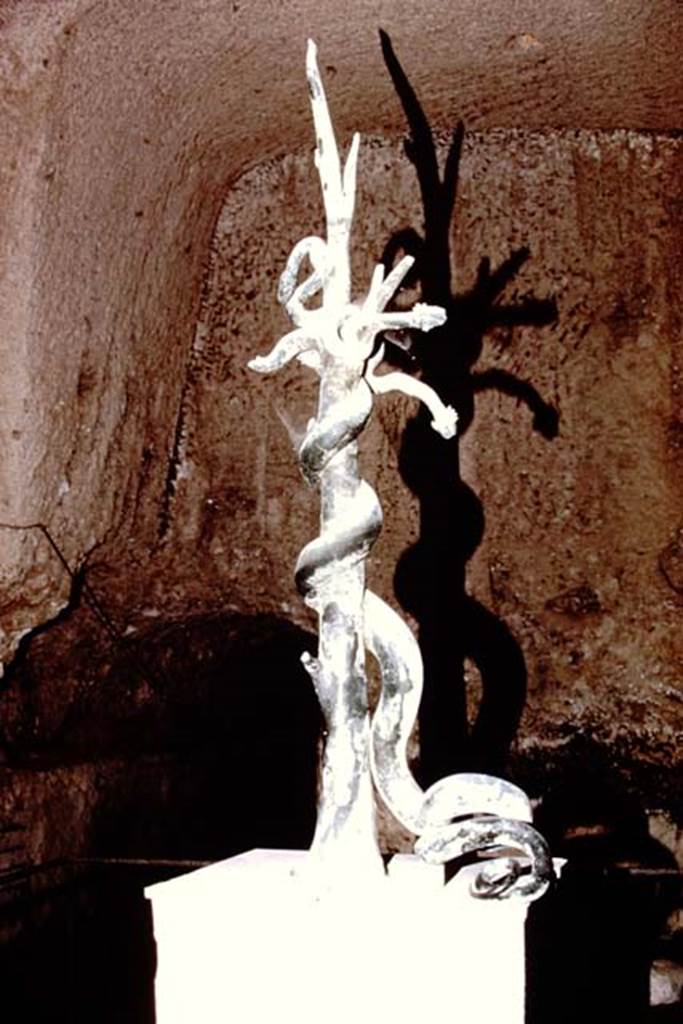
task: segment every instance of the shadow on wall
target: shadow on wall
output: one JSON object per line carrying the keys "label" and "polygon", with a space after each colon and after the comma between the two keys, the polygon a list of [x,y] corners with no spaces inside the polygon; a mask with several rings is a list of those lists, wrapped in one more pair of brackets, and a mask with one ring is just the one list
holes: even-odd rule
{"label": "shadow on wall", "polygon": [[549,841],[555,854],[568,859],[557,887],[531,907],[527,929],[528,970],[527,985],[527,1024],[575,1024],[576,1020],[592,1024],[642,1024],[676,1017],[664,1017],[669,1009],[680,1013],[680,1007],[664,1008],[661,1018],[650,1006],[649,980],[651,963],[659,953],[657,945],[669,913],[680,903],[680,878],[673,855],[649,834],[646,814],[615,773],[581,773],[557,787],[544,798],[536,824]]}
{"label": "shadow on wall", "polygon": [[[495,326],[546,325],[557,320],[557,307],[553,299],[526,298],[517,304],[502,304],[501,295],[531,254],[527,249],[516,250],[495,270],[486,257],[480,261],[476,282],[468,292],[456,294],[451,281],[450,232],[456,198],[464,128],[460,122],[454,131],[441,178],[432,130],[385,32],[380,32],[383,55],[411,131],[404,149],[416,169],[424,212],[424,237],[411,227],[397,232],[386,245],[382,260],[389,268],[400,253],[415,256],[415,264],[403,287],[408,292],[419,285],[421,300],[446,308],[448,323],[424,336],[416,331],[407,339],[388,336],[388,359],[408,370],[420,369],[421,375],[459,415],[458,440],[446,444],[431,428],[429,414],[423,407],[405,429],[400,454],[401,476],[420,501],[420,538],[399,562],[395,582],[397,596],[403,607],[416,618],[425,670],[425,686],[420,714],[421,757],[420,770],[423,786],[455,771],[476,770],[501,774],[524,707],[527,675],[522,651],[506,624],[466,592],[466,566],[484,536],[484,517],[481,502],[460,476],[459,444],[473,421],[475,394],[491,388],[525,403],[533,415],[533,428],[549,440],[558,433],[558,412],[543,400],[532,384],[501,370],[475,371],[486,331]],[[465,660],[472,660],[482,679],[482,699],[471,730],[468,725]]]}

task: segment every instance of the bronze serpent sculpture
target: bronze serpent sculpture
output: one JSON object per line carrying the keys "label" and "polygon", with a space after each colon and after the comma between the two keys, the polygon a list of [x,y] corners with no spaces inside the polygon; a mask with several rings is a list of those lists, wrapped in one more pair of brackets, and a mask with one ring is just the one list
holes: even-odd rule
{"label": "bronze serpent sculpture", "polygon": [[[376,267],[364,302],[352,303],[349,252],[359,138],[356,134],[342,169],[317,63],[315,45],[308,42],[307,73],[317,138],[315,160],[321,180],[327,223],[327,239],[308,237],[295,244],[279,281],[278,298],[295,325],[266,356],[251,359],[250,369],[271,374],[295,358],[318,374],[320,381],[317,414],[310,422],[298,453],[304,479],[320,491],[320,533],[301,550],[295,570],[296,584],[305,602],[319,618],[319,656],[302,656],[323,710],[327,728],[317,826],[311,853],[328,877],[361,869],[380,874],[383,870],[375,834],[372,783],[395,818],[419,837],[414,850],[426,860],[440,864],[468,854],[485,854],[473,885],[474,895],[499,898],[513,894],[532,900],[543,894],[552,877],[552,863],[546,844],[531,825],[530,803],[522,790],[507,781],[482,774],[463,773],[443,778],[424,792],[415,781],[407,761],[407,742],[419,708],[423,672],[420,652],[412,633],[398,615],[365,585],[365,559],[382,526],[382,510],[373,488],[360,477],[357,440],[371,413],[374,395],[397,389],[427,404],[434,429],[447,439],[455,435],[457,416],[425,383],[400,372],[377,373],[384,351],[375,342],[380,331],[408,327],[427,331],[446,322],[443,308],[418,303],[408,312],[386,312],[386,306],[414,261],[407,256],[385,277],[382,265]],[[370,725],[365,668],[366,649],[375,657],[381,670],[382,693]],[[313,310],[305,304],[322,292],[321,305]],[[306,260],[312,268],[300,283],[299,276]]]}

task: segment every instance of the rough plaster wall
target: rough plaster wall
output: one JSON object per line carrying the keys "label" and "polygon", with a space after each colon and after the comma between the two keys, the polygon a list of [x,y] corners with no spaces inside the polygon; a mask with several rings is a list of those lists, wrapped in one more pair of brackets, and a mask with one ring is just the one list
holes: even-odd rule
{"label": "rough plaster wall", "polygon": [[[377,25],[389,29],[400,52],[415,54],[414,80],[441,126],[450,124],[454,106],[473,128],[497,125],[667,128],[680,108],[675,3],[602,5],[480,2],[348,5],[341,11],[310,2],[227,4],[221,0],[172,0],[160,6],[155,0],[68,0],[47,4],[26,0],[2,8],[3,198],[3,351],[2,404],[3,465],[0,510],[3,523],[49,525],[73,566],[110,540],[119,547],[126,533],[140,539],[141,556],[152,541],[173,447],[174,426],[208,238],[218,209],[219,191],[248,166],[301,145],[309,135],[305,91],[301,86],[301,56],[308,33],[324,43],[324,61],[335,87],[335,116],[340,130],[397,131],[401,120],[377,46]],[[39,532],[3,530],[1,658],[7,661],[24,633],[53,615],[68,597],[68,582]],[[160,356],[170,373],[157,374]]]}
{"label": "rough plaster wall", "polygon": [[[623,769],[647,803],[677,812],[677,750],[681,720],[680,581],[674,568],[680,515],[678,321],[675,261],[663,258],[677,246],[677,138],[632,132],[529,132],[500,129],[466,137],[452,240],[456,293],[469,290],[484,255],[496,266],[523,244],[532,254],[500,301],[511,304],[530,295],[557,300],[558,316],[552,325],[495,329],[487,336],[477,369],[501,368],[532,384],[559,412],[559,435],[551,441],[534,432],[529,408],[494,390],[476,396],[474,418],[461,447],[462,476],[484,506],[485,533],[468,566],[468,590],[509,627],[523,651],[530,682],[524,719],[513,749],[517,770],[537,793],[588,757]],[[216,229],[180,414],[175,475],[164,510],[164,535],[149,569],[99,564],[89,578],[122,629],[145,645],[151,625],[228,612],[269,613],[311,629],[313,622],[293,589],[292,569],[300,548],[317,532],[317,501],[299,476],[292,438],[302,431],[315,405],[316,380],[297,366],[267,380],[248,373],[245,362],[256,351],[264,352],[287,327],[272,284],[302,230],[322,230],[318,187],[309,152],[265,164],[242,177],[231,190]],[[163,659],[164,687],[137,665],[116,666],[116,651],[98,659],[102,625],[76,659],[69,646],[94,623],[86,606],[36,642],[32,677],[6,694],[5,716],[12,747],[57,752],[61,746],[91,757],[120,747],[153,747],[175,728],[162,691],[190,707],[192,668],[164,641],[150,647],[153,658]],[[363,440],[365,473],[377,488],[385,509],[385,529],[369,560],[371,585],[395,604],[393,571],[420,531],[417,503],[399,473],[398,451],[411,408],[403,397],[383,397]],[[413,170],[397,143],[374,138],[362,148],[353,276],[361,289],[393,231],[422,221]],[[478,700],[477,672],[469,666],[470,706]],[[399,844],[396,830],[384,825],[385,841]],[[198,704],[208,698],[197,681]]]}
{"label": "rough plaster wall", "polygon": [[[586,736],[623,764],[673,765],[681,723],[680,570],[676,568],[681,521],[679,300],[677,284],[679,142],[674,138],[634,132],[529,132],[500,130],[469,136],[465,147],[452,243],[457,292],[471,288],[482,256],[496,266],[523,244],[532,254],[501,300],[510,304],[530,295],[557,300],[558,316],[553,325],[496,329],[487,337],[477,369],[504,369],[534,386],[559,413],[559,437],[549,441],[535,432],[526,406],[493,389],[476,396],[475,416],[461,450],[463,476],[483,505],[486,533],[467,570],[469,591],[510,627],[528,662],[529,694],[517,751],[555,752]],[[252,378],[245,361],[287,328],[270,284],[301,232],[321,230],[319,200],[309,158],[291,158],[251,172],[236,185],[223,210],[214,241],[212,269],[195,346],[194,386],[188,391],[182,466],[174,510],[174,551],[189,545],[185,563],[193,575],[193,551],[216,565],[234,595],[303,622],[301,606],[292,592],[291,571],[299,549],[316,532],[315,501],[299,478],[288,430],[302,429],[314,408],[314,381],[298,367],[275,379]],[[400,476],[397,449],[410,410],[404,398],[378,399],[374,423],[364,436],[365,464],[385,506],[385,530],[370,559],[370,576],[378,592],[392,600],[396,562],[419,533],[417,503]],[[412,170],[397,144],[373,141],[361,151],[354,280],[362,290],[392,231],[422,222]],[[661,774],[651,784],[648,799],[656,801]]]}
{"label": "rough plaster wall", "polygon": [[[502,260],[513,246],[528,244],[533,254],[514,288],[559,298],[558,326],[490,340],[482,358],[529,375],[562,414],[560,438],[548,443],[529,433],[529,414],[494,394],[482,396],[466,443],[464,472],[486,507],[487,535],[470,566],[470,584],[485,605],[497,608],[523,644],[533,685],[524,732],[562,744],[563,717],[601,733],[633,714],[640,672],[653,701],[644,711],[637,755],[650,757],[652,731],[676,722],[664,689],[670,668],[672,606],[680,576],[667,462],[678,434],[672,426],[665,450],[665,379],[675,324],[665,324],[664,289],[675,232],[656,223],[673,188],[673,139],[552,131],[625,128],[664,132],[681,124],[677,4],[501,3],[331,4],[203,1],[73,0],[45,3],[22,0],[2,6],[0,303],[3,311],[0,389],[0,520],[47,526],[72,570],[82,567],[122,635],[144,637],[157,622],[182,622],[194,615],[268,611],[304,623],[289,577],[296,552],[315,529],[315,509],[297,475],[289,441],[270,402],[301,417],[312,392],[295,374],[277,384],[248,380],[242,363],[286,326],[273,298],[273,282],[294,239],[321,224],[316,184],[308,155],[277,158],[309,148],[310,120],[301,66],[306,35],[318,38],[341,136],[356,128],[398,140],[404,123],[377,45],[376,26],[388,29],[436,128],[448,129],[461,114],[473,130],[524,126],[525,132],[472,136],[466,152],[455,241],[458,285],[469,282],[481,254]],[[3,770],[7,807],[33,807],[32,859],[86,847],[95,808],[109,782],[93,787],[93,759],[142,756],[165,708],[138,668],[114,694],[116,648],[41,531],[3,529],[0,547],[0,659],[10,661],[21,638],[66,608],[62,621],[36,635],[2,694],[3,748],[11,763],[37,754],[40,772]],[[357,280],[362,283],[388,234],[404,221],[420,224],[415,185],[399,143],[376,140],[364,152]],[[368,470],[392,512],[372,561],[376,586],[390,596],[395,558],[416,533],[416,513],[395,473],[395,450],[406,413],[400,402],[386,401],[368,435]],[[127,723],[124,742],[104,736],[109,715]],[[502,516],[511,492],[533,523]],[[650,509],[641,501],[643,463],[651,467]],[[228,201],[205,276],[212,232],[226,194]],[[592,688],[612,667],[621,689]],[[566,591],[590,596],[574,618]],[[121,799],[122,773],[111,770],[112,800]],[[632,394],[639,403],[634,419],[619,421]],[[253,415],[263,430],[258,443],[246,429]],[[637,643],[651,623],[656,644]],[[528,503],[543,482],[543,506]],[[63,820],[61,832],[44,826],[49,817]],[[82,762],[63,774],[59,758]],[[581,511],[587,547],[575,529]],[[162,791],[170,761],[156,779]],[[612,713],[626,693],[628,709]]]}
{"label": "rough plaster wall", "polygon": [[[71,566],[76,567],[111,534],[145,532],[145,490],[163,488],[167,439],[172,434],[186,345],[191,334],[216,189],[209,160],[199,173],[200,155],[191,149],[194,137],[167,130],[170,110],[176,126],[187,118],[187,95],[181,84],[162,90],[164,68],[158,69],[156,89],[146,85],[145,55],[129,45],[131,23],[111,17],[97,24],[79,4],[40,10],[40,19],[14,25],[11,74],[5,103],[35,137],[29,162],[20,148],[13,168],[24,189],[11,208],[18,220],[14,234],[5,237],[7,267],[16,279],[7,303],[11,315],[19,307],[22,318],[14,337],[6,335],[6,373],[3,386],[4,486],[1,500],[3,523],[47,525]],[[11,653],[22,633],[62,608],[70,591],[69,580],[43,536],[36,530],[3,532],[3,654]],[[171,373],[158,375],[159,353]]]}

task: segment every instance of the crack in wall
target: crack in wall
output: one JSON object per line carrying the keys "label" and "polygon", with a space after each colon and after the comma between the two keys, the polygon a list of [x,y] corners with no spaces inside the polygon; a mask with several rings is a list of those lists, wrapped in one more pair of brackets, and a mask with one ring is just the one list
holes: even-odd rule
{"label": "crack in wall", "polygon": [[102,599],[87,580],[88,561],[93,552],[102,545],[95,543],[88,549],[79,565],[75,569],[70,563],[64,551],[47,525],[41,522],[25,524],[15,524],[0,522],[0,529],[19,531],[37,530],[42,534],[70,581],[70,591],[66,602],[54,616],[27,631],[21,639],[13,659],[5,668],[4,681],[6,686],[14,672],[20,669],[33,639],[65,620],[78,608],[83,599],[97,619],[115,648],[121,653],[141,680],[150,684],[158,690],[169,683],[164,670],[161,666],[151,666],[137,653],[126,644],[126,632],[115,620]]}

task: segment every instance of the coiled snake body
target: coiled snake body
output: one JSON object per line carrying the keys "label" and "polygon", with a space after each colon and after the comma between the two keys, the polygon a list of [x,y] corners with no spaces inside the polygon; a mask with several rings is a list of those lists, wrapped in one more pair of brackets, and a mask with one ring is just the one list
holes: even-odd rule
{"label": "coiled snake body", "polygon": [[[375,374],[383,353],[375,350],[375,337],[381,330],[411,326],[425,331],[446,321],[443,309],[419,304],[407,313],[385,312],[386,305],[413,262],[407,256],[386,276],[378,265],[363,305],[351,304],[348,253],[358,142],[356,135],[342,173],[312,43],[307,64],[318,143],[316,161],[321,177],[328,224],[328,240],[309,236],[295,245],[279,282],[278,297],[295,325],[266,356],[253,358],[248,366],[261,373],[274,372],[296,357],[320,376],[319,407],[298,450],[301,469],[307,482],[320,490],[320,534],[301,550],[294,575],[303,600],[319,614],[319,657],[303,656],[326,719],[327,731],[318,819],[312,850],[350,872],[362,861],[381,865],[373,830],[372,781],[391,813],[418,837],[415,849],[425,860],[442,863],[469,853],[485,854],[473,888],[476,895],[500,898],[512,894],[533,900],[544,892],[552,877],[552,863],[545,842],[532,827],[529,799],[517,786],[492,776],[463,773],[444,778],[423,792],[407,764],[407,741],[416,718],[423,684],[421,654],[412,633],[390,606],[365,586],[365,560],[382,524],[382,511],[373,488],[359,476],[357,439],[371,412],[374,394],[396,389],[425,402],[432,414],[434,428],[447,439],[455,433],[456,416],[425,383],[401,373]],[[382,679],[381,695],[370,726],[365,671],[365,649],[378,661]],[[304,305],[321,291],[323,303],[315,310]],[[299,285],[300,268],[307,259],[312,270]]]}
{"label": "coiled snake body", "polygon": [[[305,658],[332,733],[367,715],[366,703],[361,699],[355,716],[339,708],[339,692],[350,684],[341,679],[325,679],[324,654],[337,654],[338,661],[351,676],[351,686],[364,687],[363,644],[379,663],[382,680],[381,696],[373,717],[369,742],[369,766],[377,791],[396,818],[419,837],[415,850],[428,861],[443,862],[474,851],[506,852],[504,857],[483,864],[475,886],[478,895],[498,897],[512,893],[535,899],[546,889],[553,870],[545,843],[530,825],[530,805],[525,793],[509,782],[483,774],[464,773],[444,778],[424,792],[414,779],[407,761],[407,742],[418,712],[423,674],[420,651],[410,629],[385,601],[364,586],[363,563],[382,526],[382,512],[375,491],[358,473],[356,441],[372,410],[373,386],[382,381],[365,358],[350,364],[301,327],[279,343],[268,358],[251,361],[252,368],[267,372],[300,355],[322,375],[318,416],[311,421],[298,451],[301,470],[309,484],[321,488],[321,532],[300,552],[295,571],[296,585],[307,604],[319,613],[328,649],[317,659]],[[297,302],[303,293],[309,298],[324,285],[319,239],[301,244],[293,251],[278,292],[282,302],[302,318]],[[335,802],[328,827],[319,828],[320,843],[339,831],[347,817]],[[314,273],[297,288],[291,261],[298,267],[312,249],[315,253]],[[354,602],[360,597],[361,609],[349,607],[348,594]],[[338,331],[332,349],[341,349]],[[353,797],[353,786],[345,785],[346,795]]]}

